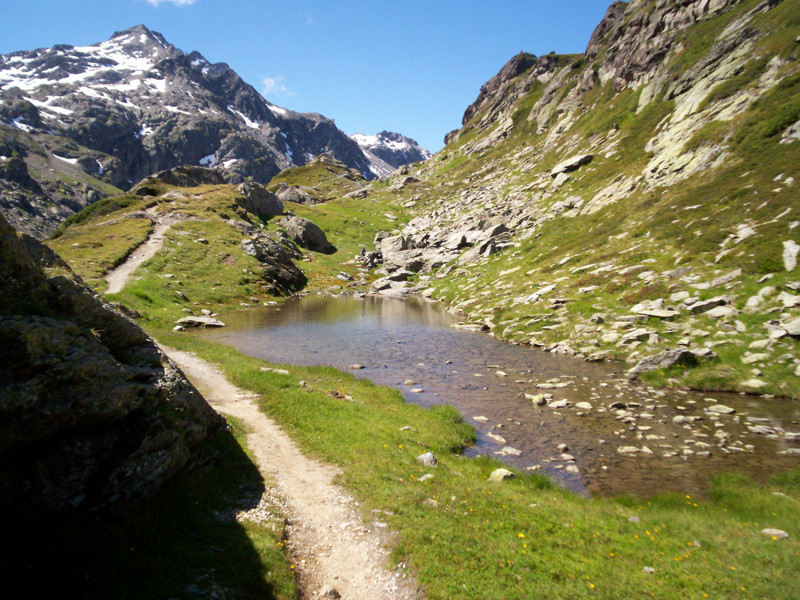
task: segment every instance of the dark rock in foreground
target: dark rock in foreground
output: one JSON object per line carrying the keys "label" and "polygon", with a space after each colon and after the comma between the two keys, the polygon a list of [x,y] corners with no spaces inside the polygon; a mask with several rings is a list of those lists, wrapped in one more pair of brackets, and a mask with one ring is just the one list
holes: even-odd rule
{"label": "dark rock in foreground", "polygon": [[152,495],[168,480],[198,460],[197,447],[224,423],[191,384],[137,325],[95,295],[55,253],[26,235],[16,233],[0,215],[0,496],[7,506],[25,505],[58,510],[74,507],[90,509]]}

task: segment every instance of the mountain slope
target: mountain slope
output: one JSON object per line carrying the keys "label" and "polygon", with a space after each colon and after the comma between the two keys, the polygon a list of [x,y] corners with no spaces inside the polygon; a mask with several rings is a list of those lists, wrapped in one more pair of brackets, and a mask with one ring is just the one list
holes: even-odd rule
{"label": "mountain slope", "polygon": [[[800,67],[798,60],[800,5],[797,0],[700,0],[677,3],[649,2],[613,3],[582,55],[516,56],[484,87],[475,103],[465,112],[463,128],[448,135],[446,147],[429,161],[392,178],[387,189],[373,188],[372,194],[392,196],[397,205],[415,204],[418,216],[382,246],[386,270],[415,266],[426,294],[447,301],[456,313],[504,338],[594,359],[613,356],[633,366],[646,357],[662,356],[638,368],[662,367],[643,376],[697,386],[800,396],[800,357],[795,340],[800,322],[796,259],[800,242],[797,182],[800,177]],[[667,365],[683,356],[697,368]]]}
{"label": "mountain slope", "polygon": [[[60,219],[104,195],[127,189],[135,182],[155,172],[181,165],[201,165],[218,168],[232,184],[248,178],[264,183],[284,168],[303,165],[319,154],[328,153],[371,179],[370,161],[355,142],[337,128],[332,120],[316,113],[300,114],[271,104],[224,63],[212,64],[197,52],[185,53],[169,44],[162,36],[141,25],[113,35],[108,41],[86,47],[61,46],[0,56],[0,183],[8,193],[2,206],[14,224],[41,237],[53,229]],[[12,158],[20,158],[24,164],[17,161],[11,170],[7,162]]]}

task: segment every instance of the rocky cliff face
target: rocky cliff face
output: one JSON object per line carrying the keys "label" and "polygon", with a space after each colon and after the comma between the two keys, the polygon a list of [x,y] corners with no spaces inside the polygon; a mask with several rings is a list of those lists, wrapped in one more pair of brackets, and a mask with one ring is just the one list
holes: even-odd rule
{"label": "rocky cliff face", "polygon": [[429,151],[421,146],[414,140],[398,133],[382,131],[376,135],[352,134],[351,138],[356,141],[370,162],[370,171],[378,177],[384,177],[392,173],[399,167],[416,162],[427,160],[431,155]]}
{"label": "rocky cliff face", "polygon": [[319,154],[328,153],[370,179],[376,176],[358,144],[337,128],[332,120],[316,113],[301,114],[271,104],[224,63],[212,64],[197,52],[185,53],[171,45],[159,34],[141,25],[113,35],[108,41],[86,47],[60,46],[0,56],[0,167],[14,156],[21,158],[40,185],[37,190],[25,185],[23,178],[0,177],[4,214],[18,227],[39,237],[49,233],[60,220],[104,195],[118,193],[148,175],[180,165],[199,165],[217,168],[230,183],[240,183],[247,177],[264,184],[282,169],[303,165]]}
{"label": "rocky cliff face", "polygon": [[52,251],[26,235],[16,233],[0,215],[0,420],[0,496],[8,507],[20,503],[58,510],[69,508],[90,509],[153,494],[171,477],[199,460],[196,447],[224,423],[186,379],[138,326],[125,317],[88,289]]}
{"label": "rocky cliff face", "polygon": [[643,0],[613,3],[581,55],[516,56],[482,88],[476,101],[466,111],[462,128],[448,135],[446,148],[426,162],[392,178],[389,186],[403,206],[416,206],[417,217],[379,244],[387,271],[401,273],[379,283],[382,293],[400,294],[414,271],[424,293],[447,300],[458,315],[503,337],[585,357],[611,356],[632,362],[684,347],[703,359],[685,380],[740,390],[800,395],[800,354],[793,340],[797,334],[796,261],[800,217],[795,200],[800,166],[800,61],[799,0]]}

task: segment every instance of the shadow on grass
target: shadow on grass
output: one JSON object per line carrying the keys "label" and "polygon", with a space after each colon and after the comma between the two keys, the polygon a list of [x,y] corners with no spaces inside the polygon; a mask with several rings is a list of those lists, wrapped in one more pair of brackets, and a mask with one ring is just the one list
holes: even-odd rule
{"label": "shadow on grass", "polygon": [[277,564],[285,559],[277,544],[281,534],[265,528],[259,533],[268,539],[256,542],[260,547],[274,548],[274,554],[258,552],[244,528],[233,517],[232,508],[248,509],[257,505],[265,486],[258,471],[230,433],[222,431],[210,441],[205,449],[206,462],[172,481],[152,499],[90,513],[43,514],[33,509],[2,510],[0,517],[3,538],[0,556],[0,586],[7,598],[96,598],[100,599],[237,598],[285,599],[294,597],[293,582],[285,580],[277,584],[268,581],[276,573],[289,572]]}

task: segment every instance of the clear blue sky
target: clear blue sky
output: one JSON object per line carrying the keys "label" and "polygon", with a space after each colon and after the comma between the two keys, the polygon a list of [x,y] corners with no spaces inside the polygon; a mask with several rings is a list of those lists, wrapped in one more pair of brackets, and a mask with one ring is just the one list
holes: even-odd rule
{"label": "clear blue sky", "polygon": [[537,54],[582,52],[611,0],[371,0],[39,0],[0,0],[0,54],[61,44],[87,45],[108,39],[112,33],[142,23],[165,36],[167,40],[183,51],[199,50],[210,62],[226,62],[274,104],[302,112],[317,112],[333,119],[344,132],[372,134],[384,129],[409,135],[434,152],[441,148],[443,135],[459,126],[464,110],[476,97],[481,86],[520,50]]}

